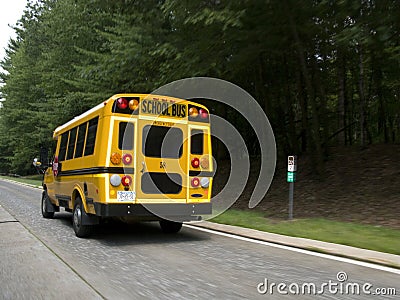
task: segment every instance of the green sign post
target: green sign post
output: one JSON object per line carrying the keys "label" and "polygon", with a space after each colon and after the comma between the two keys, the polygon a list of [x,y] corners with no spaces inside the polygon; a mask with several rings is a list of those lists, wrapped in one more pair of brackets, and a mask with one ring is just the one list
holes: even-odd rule
{"label": "green sign post", "polygon": [[288,170],[287,175],[287,181],[288,183],[292,183],[296,181],[296,172],[289,172]]}

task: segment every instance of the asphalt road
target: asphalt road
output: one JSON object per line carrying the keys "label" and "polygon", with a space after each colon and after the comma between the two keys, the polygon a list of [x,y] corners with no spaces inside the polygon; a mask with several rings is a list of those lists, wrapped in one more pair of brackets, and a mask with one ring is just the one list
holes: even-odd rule
{"label": "asphalt road", "polygon": [[[73,292],[72,286],[82,284],[91,289],[90,294],[99,298],[112,299],[283,299],[287,297],[301,299],[400,299],[400,275],[388,272],[249,242],[234,239],[186,227],[177,235],[165,235],[161,233],[157,223],[133,224],[126,224],[115,222],[99,226],[91,239],[80,239],[74,236],[71,221],[71,214],[65,212],[57,213],[54,220],[42,219],[40,211],[41,190],[0,181],[0,205],[5,209],[49,249],[56,260],[66,266],[65,276],[61,274],[52,277],[48,287],[66,287],[63,293]],[[0,260],[0,299],[12,298],[13,293],[21,296],[21,290],[12,289],[24,289],[22,295],[28,295],[32,298],[40,298],[30,286],[35,286],[35,277],[29,282],[18,284],[22,277],[4,269],[11,268],[9,263]],[[301,293],[303,283],[315,284],[317,292],[325,291],[319,295],[310,295],[306,284],[305,293]],[[7,288],[1,285],[6,275],[12,274],[14,285]],[[389,288],[396,288],[396,295],[372,295],[377,292],[390,292]],[[350,284],[361,286],[360,295],[355,295]],[[336,276],[346,276],[347,280],[339,281]],[[363,286],[371,295],[366,294],[362,291]],[[5,230],[4,224],[0,223],[0,230]],[[40,264],[46,271],[46,263]],[[282,293],[289,293],[283,297]]]}

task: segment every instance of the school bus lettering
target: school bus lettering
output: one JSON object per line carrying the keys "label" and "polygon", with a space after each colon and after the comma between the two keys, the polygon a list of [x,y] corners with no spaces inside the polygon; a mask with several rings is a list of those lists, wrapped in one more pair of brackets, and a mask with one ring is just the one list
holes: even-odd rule
{"label": "school bus lettering", "polygon": [[177,117],[182,118],[186,117],[186,106],[185,104],[173,103],[163,101],[147,100],[143,100],[141,104],[141,112],[147,114],[158,115],[162,116]]}
{"label": "school bus lettering", "polygon": [[72,212],[73,228],[78,237],[87,237],[101,219],[113,217],[129,218],[140,221],[159,221],[163,232],[178,232],[184,221],[200,220],[202,215],[212,214],[211,189],[213,177],[212,151],[208,110],[202,105],[185,100],[171,97],[142,94],[117,94],[88,111],[55,129],[53,136],[57,143],[52,164],[46,167],[38,162],[33,165],[44,168],[42,204],[42,216],[51,219],[63,206],[66,211]]}

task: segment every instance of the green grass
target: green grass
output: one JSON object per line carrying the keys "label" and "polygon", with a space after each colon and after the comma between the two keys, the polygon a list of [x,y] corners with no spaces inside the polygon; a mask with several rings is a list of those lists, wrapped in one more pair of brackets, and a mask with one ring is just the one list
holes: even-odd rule
{"label": "green grass", "polygon": [[39,186],[43,185],[42,184],[42,176],[40,175],[32,175],[34,176],[18,177],[0,176],[0,178],[11,180],[15,181],[29,184]]}
{"label": "green grass", "polygon": [[255,229],[263,231],[296,237],[300,237],[329,242],[395,254],[400,255],[400,230],[393,229],[385,227],[344,222],[335,221],[323,219],[299,219],[291,221],[272,221],[264,217],[261,212],[253,211],[229,210],[211,220],[213,222],[244,227]]}

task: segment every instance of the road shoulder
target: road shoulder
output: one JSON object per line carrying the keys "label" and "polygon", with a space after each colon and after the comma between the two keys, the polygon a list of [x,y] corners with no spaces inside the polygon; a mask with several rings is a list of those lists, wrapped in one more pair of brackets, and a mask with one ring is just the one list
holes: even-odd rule
{"label": "road shoulder", "polygon": [[203,222],[190,223],[190,225],[235,235],[272,243],[292,247],[314,251],[353,259],[391,267],[400,268],[400,256],[381,252],[364,249],[343,245],[302,238],[286,236],[247,228],[210,222],[206,221],[201,221]]}
{"label": "road shoulder", "polygon": [[0,258],[1,264],[0,279],[1,285],[0,298],[6,299],[101,299],[100,295],[95,291],[61,260],[14,218],[0,205]]}

